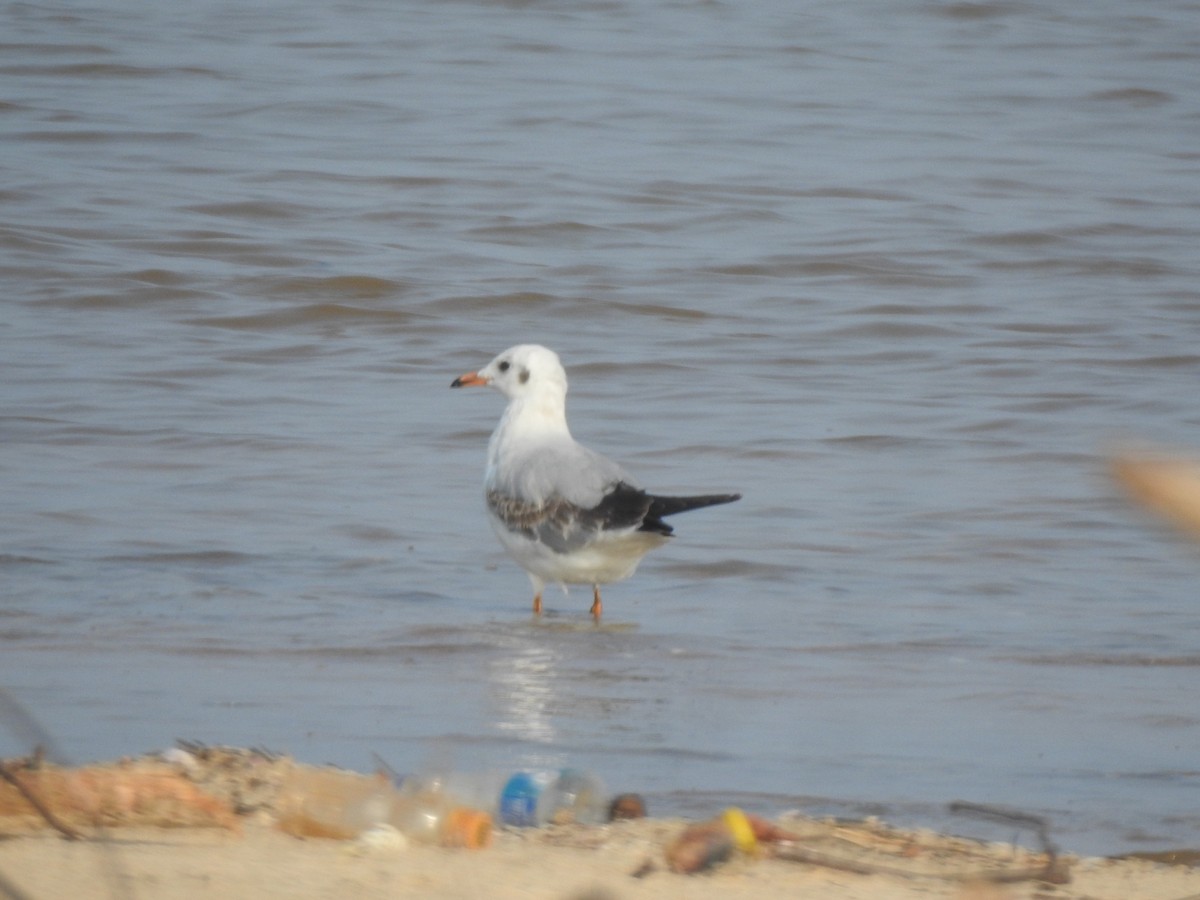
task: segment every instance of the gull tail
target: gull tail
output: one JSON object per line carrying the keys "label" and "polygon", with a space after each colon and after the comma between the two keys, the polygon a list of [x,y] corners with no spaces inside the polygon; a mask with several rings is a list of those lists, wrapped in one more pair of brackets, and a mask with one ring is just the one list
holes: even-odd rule
{"label": "gull tail", "polygon": [[709,506],[730,503],[740,499],[742,494],[732,494],[717,494],[682,497],[673,497],[649,496],[650,505],[646,513],[640,530],[656,532],[668,536],[674,531],[671,526],[662,521],[664,517]]}
{"label": "gull tail", "polygon": [[729,503],[741,499],[741,494],[719,494],[683,497],[670,497],[650,496],[651,503],[646,517],[657,519],[679,513],[709,506]]}

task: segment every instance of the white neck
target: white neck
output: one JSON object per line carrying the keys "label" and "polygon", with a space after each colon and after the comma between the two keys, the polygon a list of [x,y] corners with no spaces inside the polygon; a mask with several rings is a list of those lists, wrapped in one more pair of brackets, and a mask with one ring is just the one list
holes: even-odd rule
{"label": "white neck", "polygon": [[512,399],[506,408],[496,432],[516,429],[523,434],[543,436],[561,436],[570,437],[565,410],[565,397],[554,391],[545,391],[530,395]]}
{"label": "white neck", "polygon": [[494,473],[501,465],[501,456],[521,455],[530,442],[539,443],[549,440],[572,440],[565,416],[565,397],[555,392],[542,392],[538,394],[512,399],[506,408],[497,427],[490,440],[488,451],[488,473]]}

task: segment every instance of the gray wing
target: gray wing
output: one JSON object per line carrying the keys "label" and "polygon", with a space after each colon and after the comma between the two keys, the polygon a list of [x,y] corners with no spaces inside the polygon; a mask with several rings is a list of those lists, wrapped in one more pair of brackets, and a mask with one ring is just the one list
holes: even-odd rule
{"label": "gray wing", "polygon": [[588,544],[605,531],[641,530],[669,535],[672,529],[656,517],[648,516],[654,499],[640,489],[624,482],[614,483],[595,506],[582,506],[557,495],[539,503],[527,502],[495,490],[489,490],[486,495],[488,509],[506,528],[543,544],[558,553],[568,553]]}
{"label": "gray wing", "polygon": [[624,483],[637,488],[637,482],[614,462],[567,437],[563,440],[512,447],[489,459],[489,469],[485,482],[485,489],[537,507],[558,499],[583,508],[596,507],[617,483]]}

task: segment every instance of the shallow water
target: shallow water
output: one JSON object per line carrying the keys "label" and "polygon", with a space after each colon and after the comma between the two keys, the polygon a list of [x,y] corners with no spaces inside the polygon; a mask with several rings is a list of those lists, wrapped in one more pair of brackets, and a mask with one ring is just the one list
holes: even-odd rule
{"label": "shallow water", "polygon": [[[177,737],[287,749],[304,760],[419,768],[447,758],[463,769],[577,763],[649,798],[653,810],[704,814],[726,801],[942,825],[949,800],[1001,803],[1049,816],[1060,844],[1089,853],[1200,842],[1198,552],[1129,508],[1106,477],[1106,454],[1128,440],[1196,449],[1200,366],[1200,114],[1193,89],[1200,25],[1195,4],[939,3],[861,4],[361,3],[323,4],[4,7],[0,252],[4,283],[0,425],[0,679],[76,760],[166,747]],[[676,519],[677,539],[605,593],[606,626],[590,627],[587,590],[547,597],[551,615],[531,622],[527,578],[500,553],[481,514],[482,456],[501,398],[447,387],[509,344],[533,339],[558,349],[569,369],[573,431],[661,492],[742,490],[742,502]]]}

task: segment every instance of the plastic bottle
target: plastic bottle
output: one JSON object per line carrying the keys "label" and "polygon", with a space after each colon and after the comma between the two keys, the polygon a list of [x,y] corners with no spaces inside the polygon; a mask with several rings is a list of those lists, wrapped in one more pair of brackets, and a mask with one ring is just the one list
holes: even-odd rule
{"label": "plastic bottle", "polygon": [[299,836],[350,839],[387,820],[390,813],[395,792],[389,779],[383,776],[367,776],[337,769],[298,767],[285,778],[276,801],[276,811],[279,827],[286,832]]}
{"label": "plastic bottle", "polygon": [[454,804],[486,811],[498,820],[501,793],[512,775],[501,771],[477,772],[460,772],[455,771],[404,777],[400,780],[399,787],[402,792],[433,791],[448,797]]}
{"label": "plastic bottle", "polygon": [[486,810],[473,807],[448,794],[439,783],[419,783],[407,781],[394,794],[386,821],[412,839],[426,843],[437,843],[443,846],[476,849],[488,846],[492,839],[493,823],[491,814]]}
{"label": "plastic bottle", "polygon": [[556,771],[518,772],[509,779],[501,791],[499,802],[499,819],[506,824],[525,827],[575,823],[596,824],[607,819],[607,794],[603,783],[596,775],[576,769],[568,769]]}
{"label": "plastic bottle", "polygon": [[401,793],[433,793],[447,798],[451,804],[482,810],[491,814],[497,822],[518,827],[531,827],[575,822],[593,824],[607,821],[609,813],[607,794],[603,782],[596,776],[580,770],[579,769],[523,771],[515,773],[494,772],[472,773],[452,772],[405,777],[400,783]]}
{"label": "plastic bottle", "polygon": [[301,767],[292,772],[282,785],[276,805],[279,827],[286,832],[300,836],[352,839],[380,824],[390,824],[412,840],[455,847],[480,848],[490,844],[493,824],[489,812],[463,806],[435,787],[429,786],[397,790],[385,775],[367,776],[335,769]]}

